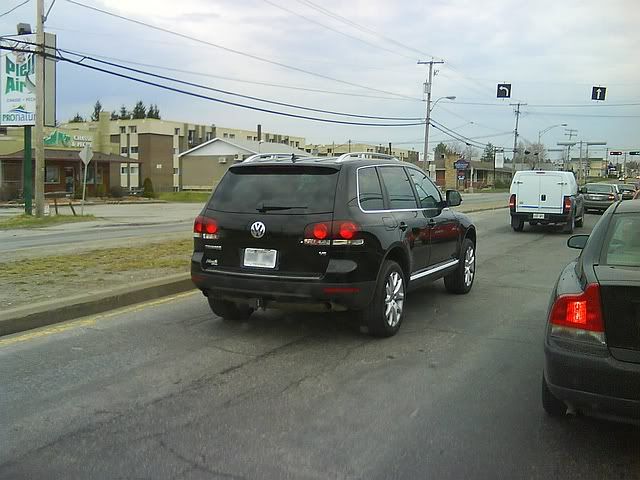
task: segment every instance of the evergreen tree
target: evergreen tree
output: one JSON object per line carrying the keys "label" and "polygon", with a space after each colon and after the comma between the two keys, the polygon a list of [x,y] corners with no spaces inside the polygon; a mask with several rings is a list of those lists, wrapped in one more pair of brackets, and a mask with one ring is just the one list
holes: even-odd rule
{"label": "evergreen tree", "polygon": [[70,120],[70,123],[78,123],[85,122],[85,120],[79,113],[75,113],[77,114]]}
{"label": "evergreen tree", "polygon": [[91,120],[94,121],[98,121],[100,113],[103,111],[102,108],[101,101],[97,100],[94,106],[94,110],[91,116]]}
{"label": "evergreen tree", "polygon": [[134,119],[142,119],[146,118],[146,114],[147,110],[145,106],[142,101],[138,101],[134,107],[132,113],[131,118]]}
{"label": "evergreen tree", "polygon": [[120,110],[119,117],[117,117],[121,120],[127,120],[131,118],[131,116],[124,105],[122,105]]}

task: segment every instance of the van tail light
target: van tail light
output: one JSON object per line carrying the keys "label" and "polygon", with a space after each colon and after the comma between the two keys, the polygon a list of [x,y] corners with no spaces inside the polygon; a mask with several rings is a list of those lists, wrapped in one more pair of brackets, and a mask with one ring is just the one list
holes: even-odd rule
{"label": "van tail light", "polygon": [[516,194],[512,194],[510,197],[509,202],[509,207],[511,211],[515,211],[516,205]]}
{"label": "van tail light", "polygon": [[200,215],[195,218],[193,230],[194,234],[193,233],[194,238],[198,238],[213,239],[217,238],[218,230],[219,230],[217,222],[212,218],[207,217]]}
{"label": "van tail light", "polygon": [[572,206],[572,200],[570,196],[565,196],[564,199],[563,208],[564,214],[568,214],[571,210]]}
{"label": "van tail light", "polygon": [[583,292],[579,294],[560,295],[555,301],[551,309],[549,318],[552,335],[601,344],[605,344],[604,327],[600,295],[600,288],[598,284],[588,284]]}
{"label": "van tail light", "polygon": [[353,222],[349,221],[334,221],[332,222],[321,222],[307,225],[304,232],[304,238],[303,243],[309,245],[362,245],[364,240],[358,238],[359,226]]}

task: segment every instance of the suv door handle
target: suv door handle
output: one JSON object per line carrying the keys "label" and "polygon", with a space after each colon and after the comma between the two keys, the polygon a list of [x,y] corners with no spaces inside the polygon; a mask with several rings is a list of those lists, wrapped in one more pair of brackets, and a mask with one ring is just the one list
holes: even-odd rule
{"label": "suv door handle", "polygon": [[399,229],[402,231],[406,231],[408,227],[408,225],[403,221],[401,221],[399,225]]}

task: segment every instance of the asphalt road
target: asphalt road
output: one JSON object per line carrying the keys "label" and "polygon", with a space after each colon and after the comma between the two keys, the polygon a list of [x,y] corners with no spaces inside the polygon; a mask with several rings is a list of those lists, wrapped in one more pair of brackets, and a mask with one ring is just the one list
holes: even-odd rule
{"label": "asphalt road", "polygon": [[[540,383],[543,358],[542,337],[549,292],[560,268],[576,254],[564,246],[568,235],[542,228],[518,234],[510,231],[506,210],[473,214],[479,228],[478,275],[472,292],[465,296],[447,295],[441,281],[410,295],[403,325],[397,336],[383,340],[369,338],[345,315],[257,313],[245,324],[229,324],[211,315],[202,295],[195,293],[0,339],[0,426],[0,479],[116,479],[360,478],[367,479],[418,478],[502,478],[625,479],[640,478],[640,430],[636,427],[583,418],[549,419],[540,406]],[[587,215],[585,232],[590,230],[598,216]]]}

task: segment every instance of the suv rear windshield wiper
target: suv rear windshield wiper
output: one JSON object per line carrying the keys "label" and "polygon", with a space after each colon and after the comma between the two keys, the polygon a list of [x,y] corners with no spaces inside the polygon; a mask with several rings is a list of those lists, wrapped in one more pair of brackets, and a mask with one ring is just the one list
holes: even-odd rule
{"label": "suv rear windshield wiper", "polygon": [[305,206],[280,206],[262,205],[261,207],[257,209],[258,212],[263,213],[264,213],[268,211],[280,211],[294,209],[305,209],[309,207]]}

